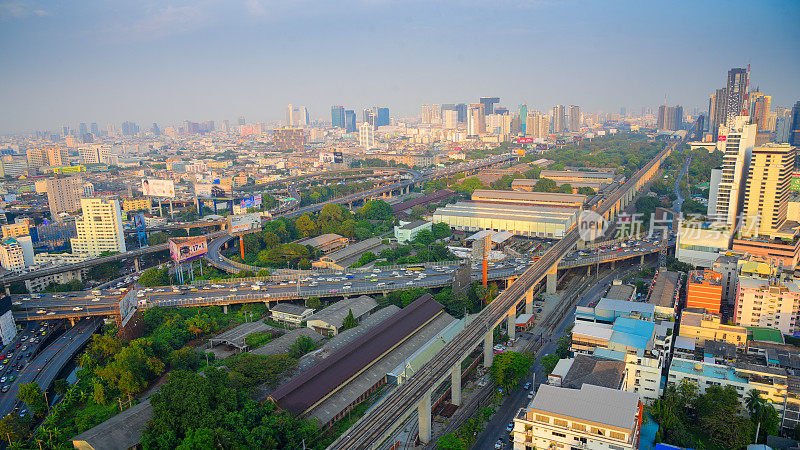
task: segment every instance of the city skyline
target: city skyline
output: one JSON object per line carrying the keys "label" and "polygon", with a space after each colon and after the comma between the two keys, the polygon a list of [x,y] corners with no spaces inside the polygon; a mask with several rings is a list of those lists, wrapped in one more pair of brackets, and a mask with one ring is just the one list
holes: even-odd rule
{"label": "city skyline", "polygon": [[[287,104],[306,105],[312,120],[330,120],[331,104],[357,110],[372,105],[388,105],[394,117],[417,116],[421,104],[474,102],[484,95],[498,96],[510,111],[525,102],[530,110],[548,111],[554,105],[579,104],[583,111],[640,111],[642,107],[658,108],[666,92],[668,104],[706,110],[708,95],[725,83],[720,75],[732,67],[752,66],[751,87],[759,86],[773,96],[773,106],[791,107],[800,95],[800,63],[789,55],[800,53],[800,42],[785,37],[786,29],[800,18],[800,5],[780,1],[742,16],[736,6],[727,3],[671,5],[667,8],[623,2],[589,4],[563,3],[503,3],[496,5],[404,4],[356,1],[334,7],[273,4],[253,0],[225,5],[215,2],[150,4],[131,6],[84,3],[69,9],[55,4],[13,0],[0,3],[0,49],[6,62],[0,94],[4,107],[0,121],[0,134],[59,129],[61,125],[133,121],[142,126],[191,120],[222,120],[245,116],[250,121],[283,121]],[[737,41],[715,32],[707,17],[730,24],[730,28],[762,27],[753,39]]]}

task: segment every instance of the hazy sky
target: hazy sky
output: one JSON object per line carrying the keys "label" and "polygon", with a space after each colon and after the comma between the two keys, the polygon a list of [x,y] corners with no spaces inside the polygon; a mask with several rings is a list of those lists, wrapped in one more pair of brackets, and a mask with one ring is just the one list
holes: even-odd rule
{"label": "hazy sky", "polygon": [[283,120],[286,103],[308,106],[311,117],[330,120],[330,106],[338,103],[357,110],[370,105],[389,105],[393,117],[417,115],[421,103],[475,102],[479,96],[500,96],[502,104],[514,109],[521,102],[544,111],[554,104],[580,104],[585,111],[618,111],[621,105],[635,111],[662,103],[666,92],[670,104],[683,104],[686,110],[707,105],[708,94],[724,84],[727,69],[752,64],[752,82],[773,96],[773,105],[788,106],[800,99],[800,1],[643,1],[407,0],[358,0],[308,1],[304,0],[76,1],[0,0],[0,133],[51,129],[80,122],[117,123],[130,119],[145,127],[156,121],[162,126],[188,119],[194,121],[232,119],[244,114],[249,122]]}

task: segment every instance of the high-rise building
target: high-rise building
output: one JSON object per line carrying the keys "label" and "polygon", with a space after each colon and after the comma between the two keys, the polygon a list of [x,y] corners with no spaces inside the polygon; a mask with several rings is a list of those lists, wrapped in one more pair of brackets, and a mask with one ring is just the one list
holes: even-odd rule
{"label": "high-rise building", "polygon": [[523,105],[519,105],[520,133],[525,134],[527,129],[527,115],[528,117],[527,109],[528,109],[526,104],[521,104]]}
{"label": "high-rise building", "polygon": [[83,191],[83,179],[79,176],[72,176],[72,177],[48,179],[46,190],[51,216],[54,220],[58,220],[58,214],[64,212],[70,213],[75,211],[80,208],[81,195]]}
{"label": "high-rise building", "polygon": [[442,108],[440,104],[436,104],[428,105],[426,104],[421,106],[421,123],[426,124],[442,124]]}
{"label": "high-rise building", "polygon": [[689,272],[687,283],[686,308],[702,308],[707,312],[719,314],[721,306],[723,286],[722,285],[722,274],[711,270],[700,270]]}
{"label": "high-rise building", "polygon": [[77,237],[72,239],[71,243],[73,252],[93,256],[97,256],[104,252],[126,252],[126,247],[122,223],[122,212],[118,201],[114,199],[89,198],[81,200],[82,217],[76,221]]}
{"label": "high-rise building", "polygon": [[736,116],[748,115],[749,108],[747,102],[749,70],[744,68],[734,68],[728,71],[726,90],[726,114],[725,125],[730,128],[734,123]]}
{"label": "high-rise building", "polygon": [[760,326],[778,329],[782,334],[791,334],[800,330],[800,324],[796,323],[796,312],[800,306],[800,282],[795,278],[774,276],[774,272],[766,275],[754,274],[739,275],[739,281],[733,323],[743,326]]}
{"label": "high-rise building", "polygon": [[727,92],[725,88],[715,90],[717,91],[712,95],[709,102],[709,131],[711,132],[715,139],[719,130],[719,126],[725,125],[726,121]]}
{"label": "high-rise building", "polygon": [[90,124],[90,130],[91,134],[96,135],[94,136],[99,136],[99,128],[97,123],[94,122]]}
{"label": "high-rise building", "polygon": [[[735,225],[744,199],[744,193],[748,170],[757,132],[756,125],[749,124],[749,116],[738,116],[731,127],[721,126],[718,135],[717,149],[724,152],[722,167],[718,183],[712,183],[710,189],[710,196],[716,199],[713,203],[715,209],[713,212],[710,207],[708,213],[714,220],[731,226]],[[708,205],[712,205],[711,199]]]}
{"label": "high-rise building", "polygon": [[344,110],[344,127],[346,132],[348,133],[357,132],[356,121],[356,116],[354,110]]}
{"label": "high-rise building", "polygon": [[95,144],[80,148],[81,158],[84,164],[96,164],[98,163],[107,164],[109,161],[110,152],[111,148],[104,145],[93,145]]}
{"label": "high-rise building", "polygon": [[286,120],[287,126],[292,127],[303,127],[309,125],[309,120],[307,111],[306,107],[302,106],[294,106],[290,103],[287,107],[286,116]]}
{"label": "high-rise building", "polygon": [[243,116],[239,116],[237,120],[237,124],[240,126],[244,126],[246,123],[245,117]]}
{"label": "high-rise building", "polygon": [[569,132],[579,132],[581,125],[581,111],[579,106],[575,105],[569,105]]}
{"label": "high-rise building", "polygon": [[273,135],[276,149],[285,152],[301,152],[305,150],[306,131],[301,128],[295,128],[286,127],[286,128],[273,130]]}
{"label": "high-rise building", "polygon": [[332,127],[337,128],[345,128],[345,120],[344,107],[340,105],[335,105],[331,107]]}
{"label": "high-rise building", "polygon": [[744,197],[743,214],[744,223],[741,230],[744,237],[754,237],[758,236],[774,238],[783,236],[786,232],[780,232],[786,222],[788,205],[791,194],[791,180],[795,163],[796,149],[788,144],[778,144],[768,143],[763,146],[755,147],[752,152]]}
{"label": "high-rise building", "polygon": [[671,106],[661,105],[658,110],[657,125],[657,130],[672,131],[676,131],[681,129],[683,121],[683,108],[680,106]]}
{"label": "high-rise building", "polygon": [[455,110],[443,110],[443,120],[445,129],[458,129],[458,112]]}
{"label": "high-rise building", "polygon": [[0,244],[0,265],[4,269],[12,271],[20,271],[26,268],[23,247],[15,238],[5,238]]}
{"label": "high-rise building", "polygon": [[480,97],[479,102],[484,106],[483,111],[483,115],[489,115],[494,114],[494,104],[500,101],[499,97]]}
{"label": "high-rise building", "polygon": [[377,107],[377,115],[376,113],[377,121],[377,126],[390,126],[390,115],[388,107]]}
{"label": "high-rise building", "polygon": [[788,140],[789,144],[797,148],[800,148],[800,101],[795,103],[792,109],[790,118],[791,124],[789,132],[789,138]]}
{"label": "high-rise building", "polygon": [[69,165],[68,151],[66,147],[52,146],[46,147],[28,148],[26,154],[28,169],[31,173],[35,173],[40,168],[48,166],[65,166]]}
{"label": "high-rise building", "polygon": [[567,129],[565,109],[564,105],[557,105],[552,108],[551,121],[551,128],[552,132],[557,134],[565,132]]}
{"label": "high-rise building", "polygon": [[130,121],[122,122],[121,128],[123,136],[133,136],[138,135],[140,130],[138,125]]}
{"label": "high-rise building", "polygon": [[89,134],[88,128],[86,123],[82,122],[79,125],[79,136],[83,136]]}
{"label": "high-rise building", "polygon": [[375,138],[374,129],[373,125],[367,122],[363,122],[359,128],[359,143],[364,149],[368,150],[375,147]]}
{"label": "high-rise building", "polygon": [[753,122],[757,124],[759,130],[774,131],[774,123],[770,122],[771,110],[771,105],[772,97],[761,92],[753,92],[749,94],[750,109],[750,113]]}
{"label": "high-rise building", "polygon": [[468,135],[475,136],[486,132],[486,127],[484,109],[484,104],[480,103],[474,103],[469,105],[467,112]]}

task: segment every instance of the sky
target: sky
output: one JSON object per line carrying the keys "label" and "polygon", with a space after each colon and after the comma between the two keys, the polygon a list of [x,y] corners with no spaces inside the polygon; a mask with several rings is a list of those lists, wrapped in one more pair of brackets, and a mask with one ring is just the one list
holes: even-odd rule
{"label": "sky", "polygon": [[773,97],[773,105],[790,106],[800,99],[800,1],[721,1],[671,0],[667,2],[599,0],[335,0],[252,0],[138,1],[83,0],[75,2],[31,0],[0,0],[0,134],[77,127],[78,122],[116,123],[131,119],[146,128],[156,121],[161,127],[181,122],[246,118],[250,122],[284,120],[286,104],[306,105],[312,119],[329,120],[331,104],[357,110],[375,105],[388,106],[393,117],[417,116],[422,103],[476,102],[480,96],[498,96],[509,110],[524,102],[532,109],[548,110],[555,104],[580,104],[584,112],[635,110],[664,103],[683,105],[686,111],[707,107],[709,93],[724,85],[727,69],[751,65],[751,82]]}

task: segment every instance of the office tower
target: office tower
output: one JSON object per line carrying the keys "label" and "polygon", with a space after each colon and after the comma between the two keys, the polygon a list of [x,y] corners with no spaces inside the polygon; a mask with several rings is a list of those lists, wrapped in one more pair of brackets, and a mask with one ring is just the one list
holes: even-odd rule
{"label": "office tower", "polygon": [[748,115],[747,95],[749,70],[744,68],[734,68],[728,71],[726,90],[726,114],[725,125],[730,128],[733,124],[737,116]]}
{"label": "office tower", "polygon": [[709,214],[713,220],[732,226],[736,224],[736,220],[743,202],[747,175],[757,132],[757,127],[753,124],[748,124],[750,118],[746,116],[738,116],[734,122],[733,127],[720,126],[717,149],[723,151],[723,161],[718,183],[714,181],[712,172],[712,183],[710,189],[710,196],[716,199],[713,203],[715,210],[711,211],[712,201],[709,201]]}
{"label": "office tower", "polygon": [[345,128],[344,107],[340,105],[335,105],[331,107],[331,121],[332,127],[337,128]]}
{"label": "office tower", "polygon": [[428,105],[426,104],[421,106],[421,123],[426,124],[441,124],[442,110],[442,106],[437,104]]}
{"label": "office tower", "polygon": [[371,109],[367,108],[366,108],[362,110],[362,122],[369,123],[373,122],[372,121],[372,113]]}
{"label": "office tower", "polygon": [[458,113],[458,121],[461,123],[466,123],[467,119],[467,105],[464,103],[460,103],[455,105]]}
{"label": "office tower", "polygon": [[444,128],[447,129],[458,129],[458,112],[455,110],[443,110],[443,114]]}
{"label": "office tower", "polygon": [[497,115],[508,115],[509,112],[507,108],[505,107],[499,106],[495,108],[494,109],[494,114]]}
{"label": "office tower", "polygon": [[[154,122],[151,127],[151,133],[157,136],[159,136],[161,135],[161,131],[157,124],[157,123]],[[227,120],[223,122],[226,128],[226,133],[227,131]]]}
{"label": "office tower", "polygon": [[377,126],[390,126],[390,116],[388,107],[377,107]]}
{"label": "office tower", "polygon": [[717,132],[719,131],[719,127],[726,124],[727,91],[725,87],[721,89],[717,89],[710,99],[709,114],[710,121],[709,130],[716,138]]}
{"label": "office tower", "polygon": [[581,125],[581,111],[579,106],[575,105],[569,105],[569,132],[579,132]]}
{"label": "office tower", "polygon": [[76,220],[77,237],[71,240],[73,253],[86,254],[93,256],[97,256],[104,252],[126,252],[122,221],[122,212],[118,201],[114,199],[89,198],[81,200],[82,217]]}
{"label": "office tower", "polygon": [[51,166],[69,166],[68,151],[66,147],[52,146],[47,147],[35,148],[27,148],[26,157],[27,157],[28,169],[33,172],[42,167]]}
{"label": "office tower", "polygon": [[139,133],[139,129],[138,125],[130,121],[122,122],[121,128],[123,136],[134,136]]}
{"label": "office tower", "polygon": [[494,114],[494,104],[500,101],[499,97],[480,97],[479,101],[483,106],[483,112],[484,116]]}
{"label": "office tower", "polygon": [[771,108],[771,96],[765,94],[760,92],[753,92],[748,95],[750,95],[749,102],[751,106],[750,113],[753,123],[757,124],[759,130],[774,131],[774,124],[770,122]]}
{"label": "office tower", "polygon": [[79,136],[81,136],[81,137],[89,133],[88,128],[86,123],[82,122],[79,125]]}
{"label": "office tower", "polygon": [[786,116],[784,117],[777,117],[776,122],[775,131],[773,137],[773,141],[777,143],[788,143],[790,134],[791,122],[791,116]]}
{"label": "office tower", "polygon": [[552,108],[551,121],[551,128],[552,132],[557,134],[562,133],[566,131],[566,122],[565,107],[562,105],[557,105]]}
{"label": "office tower", "polygon": [[246,123],[245,117],[243,116],[239,116],[237,120],[238,125],[241,126],[245,125]]}
{"label": "office tower", "polygon": [[686,308],[699,308],[703,309],[707,312],[719,314],[722,301],[722,293],[723,289],[722,282],[723,275],[715,271],[706,269],[689,272],[687,283]]}
{"label": "office tower", "polygon": [[527,104],[523,104],[518,106],[519,112],[520,125],[520,129],[519,131],[523,134],[525,134],[527,129],[527,115],[528,117],[527,108]]}
{"label": "office tower", "polygon": [[791,179],[794,168],[796,152],[795,148],[786,144],[778,144],[768,143],[763,146],[755,147],[752,151],[745,193],[743,215],[745,222],[742,228],[742,236],[747,237],[767,237],[772,238],[779,237],[780,231],[784,226],[787,216],[788,201],[791,195]]}
{"label": "office tower", "polygon": [[626,117],[627,117],[627,111],[626,107],[622,106],[624,107],[620,107],[620,114],[623,118]]}
{"label": "office tower", "polygon": [[64,212],[70,213],[75,211],[80,208],[80,203],[83,186],[83,179],[79,176],[72,177],[48,179],[46,188],[48,201],[52,219],[58,221],[58,214]]}
{"label": "office tower", "polygon": [[96,136],[99,135],[99,128],[97,123],[94,122],[90,124],[90,130],[91,134],[96,135]]}
{"label": "office tower", "polygon": [[484,114],[484,104],[480,103],[474,103],[469,105],[467,112],[468,135],[472,136],[476,136],[486,131],[485,117]]}
{"label": "office tower", "polygon": [[357,132],[356,121],[356,116],[354,110],[345,110],[344,113],[345,131],[348,133]]}
{"label": "office tower", "polygon": [[307,126],[309,122],[308,115],[306,107],[302,106],[294,106],[290,103],[287,107],[286,116],[286,122],[287,126],[294,127],[302,127]]}
{"label": "office tower", "polygon": [[359,128],[359,144],[366,150],[368,150],[375,147],[375,141],[374,128],[371,124],[367,122],[363,122]]}
{"label": "office tower", "polygon": [[107,164],[109,161],[110,147],[102,145],[92,145],[80,148],[81,159],[84,164],[99,164],[97,163]]}
{"label": "office tower", "polygon": [[671,106],[661,105],[658,110],[657,127],[658,130],[671,131],[675,131],[681,129],[683,121],[683,108],[680,106]]}
{"label": "office tower", "polygon": [[790,119],[791,124],[789,131],[789,138],[788,140],[789,144],[797,148],[800,147],[800,101],[797,101],[793,107],[791,112]]}

